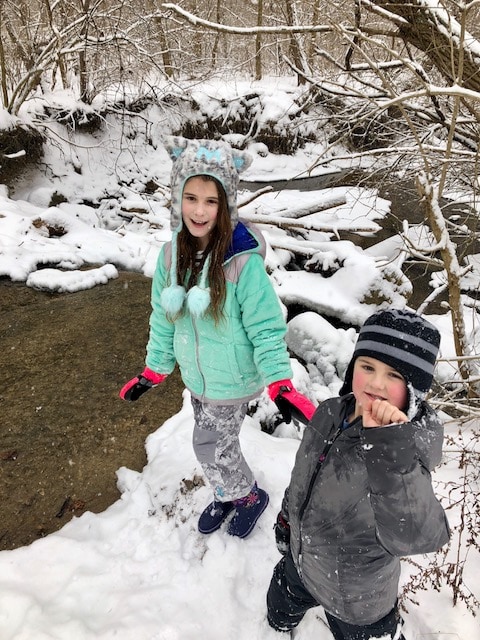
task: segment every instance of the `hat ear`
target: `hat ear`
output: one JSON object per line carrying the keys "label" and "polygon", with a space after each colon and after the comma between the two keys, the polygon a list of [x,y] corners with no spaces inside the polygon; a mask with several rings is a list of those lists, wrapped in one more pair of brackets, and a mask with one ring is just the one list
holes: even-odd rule
{"label": "hat ear", "polygon": [[232,149],[232,157],[234,165],[238,173],[240,173],[244,171],[252,164],[253,158],[249,153],[240,150]]}
{"label": "hat ear", "polygon": [[186,148],[189,142],[189,140],[181,136],[163,136],[163,143],[166,150],[169,154],[172,160],[173,161],[177,160]]}

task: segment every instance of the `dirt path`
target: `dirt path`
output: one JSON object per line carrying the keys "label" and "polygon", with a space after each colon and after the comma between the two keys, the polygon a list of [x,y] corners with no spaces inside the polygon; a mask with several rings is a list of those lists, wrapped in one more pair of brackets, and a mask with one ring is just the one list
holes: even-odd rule
{"label": "dirt path", "polygon": [[138,274],[124,273],[107,285],[72,294],[46,294],[0,279],[0,550],[17,548],[59,529],[74,516],[86,511],[101,512],[119,498],[115,471],[122,466],[140,471],[146,462],[144,443],[147,436],[181,407],[183,386],[177,373],[170,376],[164,384],[134,404],[119,400],[118,392],[124,382],[140,371],[143,366],[148,329],[150,280]]}

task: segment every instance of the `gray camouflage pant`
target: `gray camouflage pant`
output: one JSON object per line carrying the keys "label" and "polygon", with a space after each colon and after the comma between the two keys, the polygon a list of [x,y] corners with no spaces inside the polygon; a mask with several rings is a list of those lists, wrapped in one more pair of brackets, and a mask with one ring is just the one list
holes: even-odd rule
{"label": "gray camouflage pant", "polygon": [[248,495],[255,481],[253,474],[242,453],[239,440],[239,433],[247,411],[248,404],[244,403],[236,405],[223,405],[205,404],[192,397],[194,419],[193,446],[195,454],[214,492],[214,499],[221,502],[237,499]]}

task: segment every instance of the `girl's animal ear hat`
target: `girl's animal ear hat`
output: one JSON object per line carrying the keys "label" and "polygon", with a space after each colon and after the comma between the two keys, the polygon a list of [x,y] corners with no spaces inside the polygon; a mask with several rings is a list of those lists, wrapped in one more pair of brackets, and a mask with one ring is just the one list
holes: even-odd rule
{"label": "girl's animal ear hat", "polygon": [[225,192],[233,230],[238,223],[237,192],[239,181],[239,174],[250,166],[252,158],[248,153],[234,149],[224,141],[204,140],[191,140],[178,136],[164,138],[164,145],[173,162],[171,174],[171,217],[170,224],[172,232],[172,255],[170,273],[170,286],[164,289],[161,296],[161,303],[166,312],[174,316],[179,313],[186,301],[188,310],[195,316],[200,316],[206,311],[210,303],[210,294],[207,284],[209,256],[205,262],[197,284],[187,294],[183,286],[177,283],[177,235],[183,226],[181,209],[184,186],[189,178],[200,175],[208,175],[218,180]]}
{"label": "girl's animal ear hat", "polygon": [[[409,390],[409,395],[423,400],[432,385],[434,368],[440,345],[440,333],[432,324],[414,312],[400,309],[390,309],[377,312],[368,318],[360,330],[352,358],[347,368],[344,383],[340,391],[340,396],[352,392],[352,380],[354,363],[357,357],[364,356],[375,358],[393,368],[403,376]],[[410,407],[415,399],[410,396]]]}

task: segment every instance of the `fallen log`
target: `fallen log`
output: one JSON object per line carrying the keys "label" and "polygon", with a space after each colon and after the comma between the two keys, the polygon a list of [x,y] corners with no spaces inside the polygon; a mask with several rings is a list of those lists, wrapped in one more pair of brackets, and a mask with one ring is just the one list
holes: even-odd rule
{"label": "fallen log", "polygon": [[298,220],[294,218],[288,218],[280,216],[275,216],[256,214],[248,214],[242,213],[241,218],[252,223],[272,225],[283,229],[296,228],[301,228],[307,230],[321,231],[335,234],[338,236],[338,231],[346,231],[354,233],[374,233],[381,229],[380,225],[372,221],[369,226],[361,226],[353,227],[348,221],[343,227],[341,222],[328,223],[315,220]]}

